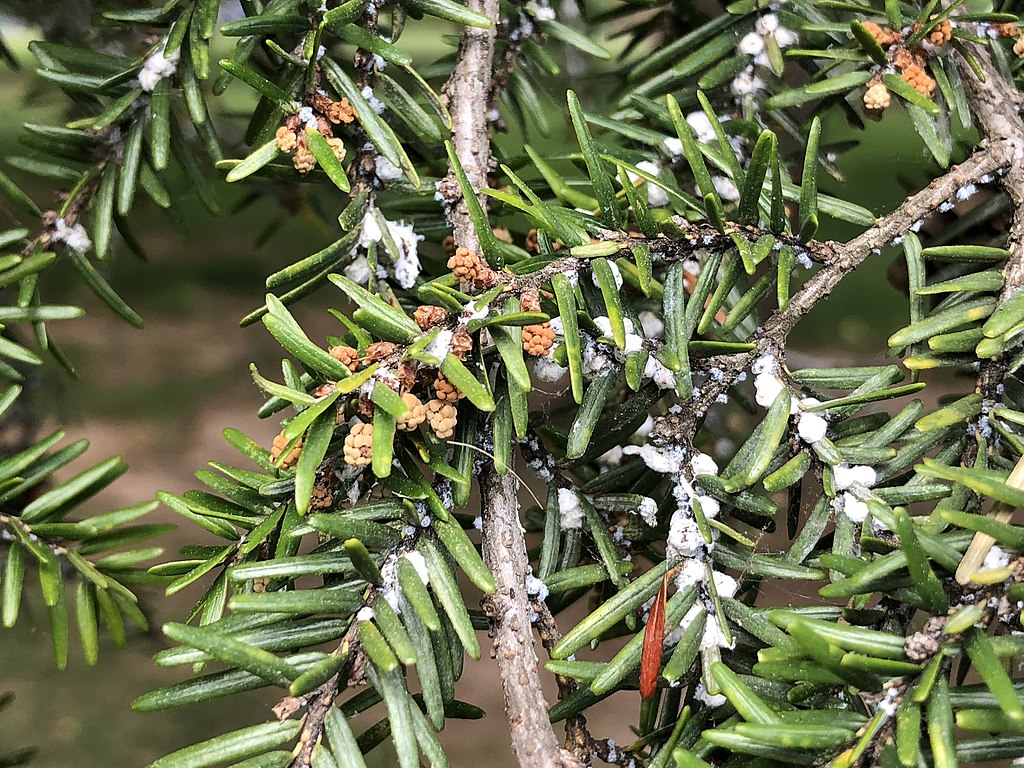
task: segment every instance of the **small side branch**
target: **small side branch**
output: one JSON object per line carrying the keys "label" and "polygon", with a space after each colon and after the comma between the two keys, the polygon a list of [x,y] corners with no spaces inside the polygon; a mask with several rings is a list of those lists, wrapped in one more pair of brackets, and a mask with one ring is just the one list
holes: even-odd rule
{"label": "small side branch", "polygon": [[859,236],[845,243],[826,243],[837,256],[809,280],[791,299],[786,309],[772,315],[764,324],[761,331],[751,339],[758,346],[754,351],[716,359],[716,364],[726,374],[719,380],[707,382],[687,415],[691,426],[696,424],[742,371],[750,365],[756,357],[771,349],[779,348],[799,321],[819,302],[828,297],[834,288],[869,256],[913,229],[915,223],[929,216],[940,204],[953,198],[957,190],[1005,167],[1012,156],[1013,148],[1004,141],[991,143],[917,193],[909,197],[897,208]]}

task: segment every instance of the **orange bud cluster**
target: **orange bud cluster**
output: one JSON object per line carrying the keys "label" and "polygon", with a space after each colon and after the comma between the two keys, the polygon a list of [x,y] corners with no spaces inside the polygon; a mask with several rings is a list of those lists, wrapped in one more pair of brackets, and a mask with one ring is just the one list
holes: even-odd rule
{"label": "orange bud cluster", "polygon": [[354,466],[366,466],[372,462],[372,446],[373,428],[372,424],[360,422],[354,425],[345,439],[343,451],[345,463]]}
{"label": "orange bud cluster", "polygon": [[531,289],[527,289],[522,292],[520,298],[520,307],[523,312],[537,312],[541,311],[540,297],[538,291]]}
{"label": "orange bud cluster", "polygon": [[[289,445],[289,440],[285,437],[284,433],[280,433],[274,438],[270,454],[272,461],[277,462],[285,449]],[[281,467],[285,469],[289,468],[295,464],[300,456],[302,447],[302,441],[300,438],[291,450],[280,464]]]}
{"label": "orange bud cluster", "polygon": [[952,25],[949,19],[943,19],[930,30],[928,37],[929,41],[934,45],[938,46],[943,45],[947,42],[952,39]]}
{"label": "orange bud cluster", "polygon": [[396,420],[396,424],[397,428],[403,431],[411,431],[416,429],[426,420],[427,414],[426,408],[419,398],[410,393],[405,393],[401,397],[408,409],[408,413],[403,417]]}
{"label": "orange bud cluster", "polygon": [[481,271],[485,266],[476,253],[464,247],[459,247],[448,261],[447,266],[451,271],[454,277],[463,283],[475,281]]}
{"label": "orange bud cluster", "polygon": [[898,31],[883,27],[874,22],[868,21],[863,23],[864,28],[868,31],[883,48],[888,48],[902,41],[903,37]]}
{"label": "orange bud cluster", "polygon": [[527,325],[522,328],[522,341],[524,350],[530,355],[535,356],[546,356],[553,345],[555,335],[550,323],[547,322],[542,324]]}
{"label": "orange bud cluster", "polygon": [[430,427],[439,439],[447,439],[453,435],[457,422],[457,412],[454,405],[440,400],[431,400],[426,405],[426,416]]}
{"label": "orange bud cluster", "polygon": [[863,97],[863,102],[866,109],[870,111],[880,112],[888,107],[891,101],[891,96],[889,90],[886,85],[880,82],[876,82],[867,89]]}
{"label": "orange bud cluster", "polygon": [[924,96],[928,98],[932,98],[936,87],[936,82],[926,73],[922,67],[914,65],[905,69],[901,76],[903,80],[913,87]]}
{"label": "orange bud cluster", "polygon": [[436,399],[441,401],[454,403],[463,397],[463,393],[442,374],[438,373],[433,384]]}

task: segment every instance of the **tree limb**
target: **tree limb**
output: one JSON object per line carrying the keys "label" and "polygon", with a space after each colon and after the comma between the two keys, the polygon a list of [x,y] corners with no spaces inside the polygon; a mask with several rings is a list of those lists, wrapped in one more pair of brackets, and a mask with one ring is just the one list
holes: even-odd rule
{"label": "tree limb", "polygon": [[[519,515],[519,507],[512,475],[500,476],[489,462],[480,476],[483,513],[482,547],[484,560],[494,576],[498,588],[485,604],[491,621],[495,655],[504,693],[513,751],[522,768],[576,768],[581,765],[571,754],[561,749],[547,715],[548,708],[541,685],[531,623],[531,611],[525,587],[529,561]],[[455,152],[474,190],[485,186],[491,158],[487,118],[492,79],[495,28],[481,29],[466,27],[463,32],[454,73],[444,88],[453,122],[452,139]],[[479,240],[463,198],[452,193],[457,186],[450,172],[441,194],[456,202],[450,214],[456,244],[479,253]],[[469,0],[467,7],[497,22],[499,15],[498,0]]]}

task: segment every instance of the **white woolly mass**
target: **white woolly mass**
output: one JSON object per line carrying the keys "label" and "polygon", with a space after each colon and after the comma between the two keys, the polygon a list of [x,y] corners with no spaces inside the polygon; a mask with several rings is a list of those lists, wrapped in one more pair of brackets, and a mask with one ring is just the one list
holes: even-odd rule
{"label": "white woolly mass", "polygon": [[989,552],[986,556],[980,569],[981,571],[994,570],[1004,568],[1010,563],[1010,555],[997,545],[993,545]]}
{"label": "white woolly mass", "polygon": [[548,588],[543,581],[535,576],[531,573],[526,575],[525,583],[525,587],[527,594],[534,597],[537,601],[542,602],[546,600],[549,594]]}
{"label": "white woolly mass", "polygon": [[716,190],[723,201],[730,202],[738,201],[740,197],[740,192],[732,180],[722,176],[713,176],[712,181]]}
{"label": "white woolly mass", "polygon": [[367,85],[361,90],[361,94],[367,101],[369,105],[377,114],[381,114],[385,111],[386,107],[384,103],[375,97],[373,89],[371,86]]}
{"label": "white woolly mass", "polygon": [[857,482],[866,487],[872,487],[878,479],[875,471],[871,466],[858,465],[852,466],[838,465],[833,468],[834,480],[834,485],[837,490],[844,490],[850,487]]}
{"label": "white woolly mass", "polygon": [[453,331],[445,329],[441,329],[433,340],[425,346],[424,351],[429,355],[443,361],[447,358],[450,350],[450,345],[453,335]]}
{"label": "white woolly mass", "polygon": [[[653,207],[662,207],[668,205],[669,199],[667,192],[662,188],[649,181],[646,181],[648,203]],[[637,163],[637,168],[648,173],[653,176],[657,176],[661,169],[660,165],[656,162],[646,160]],[[635,182],[638,177],[630,179]]]}
{"label": "white woolly mass", "polygon": [[643,347],[643,338],[636,334],[627,332],[625,339],[625,344],[622,350],[615,350],[616,357],[624,359],[626,355],[640,351]]}
{"label": "white woolly mass", "polygon": [[770,13],[760,16],[755,22],[755,29],[758,34],[766,36],[773,35],[780,26],[780,22],[775,14]]}
{"label": "white woolly mass", "polygon": [[763,407],[769,408],[781,392],[785,391],[785,384],[775,375],[774,371],[764,371],[756,374],[754,381],[755,393],[755,401]]}
{"label": "white woolly mass", "polygon": [[619,446],[615,446],[600,456],[596,458],[597,463],[604,467],[609,468],[617,467],[622,463],[623,457],[623,449]]}
{"label": "white woolly mass", "polygon": [[[828,426],[828,422],[826,418],[818,413],[802,411],[799,416],[797,422],[797,429],[800,439],[809,444],[813,444],[822,440],[826,435]],[[802,402],[806,404],[806,399]]]}
{"label": "white woolly mass", "polygon": [[796,44],[799,40],[799,35],[796,31],[780,26],[773,35],[777,44],[781,48],[785,48]]}
{"label": "white woolly mass", "polygon": [[[415,232],[413,226],[402,221],[385,220],[388,232],[399,252],[393,266],[395,279],[402,288],[408,289],[412,287],[421,270],[421,266],[418,256],[418,242],[425,238]],[[368,248],[371,243],[380,242],[383,234],[372,208],[365,213],[361,226],[360,235],[356,248]],[[359,282],[350,277],[355,282]]]}
{"label": "white woolly mass", "polygon": [[[705,583],[707,570],[703,561],[698,558],[690,558],[683,562],[675,582],[677,589],[684,589],[691,586]],[[685,629],[692,622],[702,609],[701,603],[695,603],[680,623],[680,628]]]}
{"label": "white woolly mass", "polygon": [[841,505],[842,512],[852,521],[856,523],[863,523],[869,513],[869,509],[866,503],[858,499],[848,492],[844,492],[837,500]]}
{"label": "white woolly mass", "polygon": [[728,641],[717,616],[709,614],[706,621],[702,638],[700,644],[701,651],[717,647],[731,649],[735,647],[735,638],[730,642]]}
{"label": "white woolly mass", "polygon": [[697,140],[703,143],[710,143],[716,140],[716,136],[710,120],[703,111],[695,111],[686,115],[686,120],[689,125],[696,135]]}
{"label": "white woolly mass", "polygon": [[670,556],[679,557],[692,557],[704,546],[704,540],[695,520],[681,509],[677,509],[672,515],[667,541],[667,551]]}
{"label": "white woolly mass", "polygon": [[723,572],[713,571],[712,576],[714,583],[715,589],[719,597],[733,597],[736,593],[738,586],[737,580],[730,575]]}
{"label": "white woolly mass", "polygon": [[369,606],[364,606],[357,612],[356,617],[357,621],[370,621],[375,617],[374,610]]}
{"label": "white woolly mass", "polygon": [[662,141],[662,145],[672,158],[676,159],[682,156],[684,153],[682,141],[677,137],[671,136],[663,139]]}
{"label": "white woolly mass", "polygon": [[706,495],[701,495],[696,497],[702,511],[707,519],[716,518],[720,511],[720,503],[713,497]]}
{"label": "white woolly mass", "polygon": [[664,329],[664,322],[656,313],[646,310],[639,313],[639,318],[644,334],[648,338],[657,338],[663,335]]}
{"label": "white woolly mass", "polygon": [[648,378],[653,380],[659,388],[664,390],[675,389],[677,382],[675,373],[662,364],[657,358],[652,355],[650,355],[645,365],[644,378]]}
{"label": "white woolly mass", "polygon": [[561,526],[563,530],[580,529],[584,518],[584,512],[578,496],[574,490],[565,488],[558,488],[558,503],[561,520]]}
{"label": "white woolly mass", "polygon": [[318,129],[318,122],[312,107],[308,106],[304,106],[298,111],[297,116],[300,122],[305,126],[314,130]]}
{"label": "white woolly mass", "polygon": [[555,20],[556,16],[555,10],[545,3],[540,3],[535,0],[531,0],[525,6],[527,11],[530,12],[537,21],[551,21]]}
{"label": "white woolly mass", "polygon": [[731,86],[731,90],[734,96],[741,97],[755,93],[763,89],[764,85],[763,81],[751,71],[746,70],[739,73],[733,80]]}
{"label": "white woolly mass", "polygon": [[425,559],[421,553],[415,550],[406,552],[403,556],[414,568],[417,574],[424,585],[429,585],[429,575]]}
{"label": "white woolly mass", "polygon": [[156,51],[147,58],[138,76],[139,85],[144,91],[152,92],[161,80],[174,75],[181,54],[177,50],[165,57],[163,47]]}
{"label": "white woolly mass", "polygon": [[645,440],[655,426],[654,418],[649,413],[645,420],[637,429],[634,434],[634,437]]}
{"label": "white woolly mass", "polygon": [[897,709],[897,702],[899,694],[899,688],[893,687],[887,690],[884,699],[878,703],[877,708],[889,717],[893,717],[896,713]]}
{"label": "white woolly mass", "polygon": [[742,55],[755,56],[764,51],[765,46],[764,37],[761,33],[752,31],[744,36],[740,41],[737,47],[737,51]]}
{"label": "white woolly mass", "polygon": [[681,448],[671,447],[659,448],[652,445],[647,444],[640,446],[626,446],[622,449],[625,455],[639,455],[650,469],[665,474],[677,473],[681,470],[685,454]]}
{"label": "white woolly mass", "polygon": [[382,155],[378,154],[375,158],[375,173],[378,179],[385,181],[397,180],[403,176],[403,171]]}
{"label": "white woolly mass", "polygon": [[713,457],[705,453],[698,452],[690,459],[690,466],[694,475],[699,475],[703,474],[710,475],[718,475],[719,468]]}
{"label": "white woolly mass", "polygon": [[708,694],[703,684],[699,682],[694,690],[694,698],[711,708],[717,708],[722,706],[729,700],[722,694]]}
{"label": "white woolly mass", "polygon": [[[402,253],[393,265],[395,278],[398,283],[402,288],[407,289],[412,288],[421,270],[421,265],[415,249],[402,248]],[[415,236],[421,239],[423,236]]]}
{"label": "white woolly mass", "polygon": [[585,379],[591,379],[598,375],[606,370],[611,361],[609,357],[605,352],[605,347],[589,339],[582,350],[582,373]]}
{"label": "white woolly mass", "polygon": [[63,242],[69,247],[83,254],[91,250],[93,243],[82,223],[77,223],[69,227],[63,218],[58,218],[54,224],[50,236],[52,241]]}
{"label": "white woolly mass", "polygon": [[533,364],[533,372],[538,380],[547,383],[553,383],[559,381],[564,377],[568,370],[567,368],[560,365],[550,356],[541,356],[535,358]]}
{"label": "white woolly mass", "polygon": [[371,276],[369,265],[365,255],[358,255],[345,267],[344,272],[345,276],[356,284],[363,285],[367,284]]}
{"label": "white woolly mass", "polygon": [[[621,288],[623,284],[623,278],[620,270],[617,264],[613,261],[609,259],[607,262],[611,270],[617,288]],[[592,272],[591,276],[594,285],[600,287],[600,284],[595,273]]]}
{"label": "white woolly mass", "polygon": [[657,517],[658,507],[656,501],[648,496],[643,496],[639,505],[638,510],[641,517],[648,526],[652,527],[656,527],[657,523]]}

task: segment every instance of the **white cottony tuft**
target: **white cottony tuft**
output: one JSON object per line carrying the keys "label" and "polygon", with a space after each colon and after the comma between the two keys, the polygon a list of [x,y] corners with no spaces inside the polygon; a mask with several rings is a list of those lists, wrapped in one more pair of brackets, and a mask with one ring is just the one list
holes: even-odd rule
{"label": "white cottony tuft", "polygon": [[[797,427],[799,438],[810,445],[821,441],[825,437],[827,432],[828,422],[826,418],[818,413],[812,412],[801,411],[798,417]],[[807,398],[800,402],[803,405],[808,405],[817,404],[817,400],[813,403],[808,403],[814,398]]]}
{"label": "white cottony tuft", "polygon": [[356,617],[357,621],[371,621],[375,616],[373,608],[369,606],[364,606],[357,611]]}
{"label": "white cottony tuft", "polygon": [[1004,568],[1010,563],[1010,555],[997,545],[993,545],[983,562],[982,566],[980,570],[992,570]]}
{"label": "white cottony tuft", "polygon": [[549,594],[548,588],[542,580],[530,573],[526,575],[525,583],[525,587],[527,594],[535,598],[538,602],[542,602],[546,600]]}
{"label": "white cottony tuft", "polygon": [[695,520],[681,509],[677,509],[672,515],[667,541],[667,552],[673,557],[691,557],[699,551],[704,545],[704,540]]}
{"label": "white cottony tuft", "polygon": [[654,499],[644,496],[641,501],[638,510],[641,517],[647,525],[653,528],[657,526],[657,518],[658,506]]}
{"label": "white cottony tuft", "polygon": [[711,519],[717,517],[720,511],[720,503],[713,497],[705,495],[697,496],[697,500],[705,517]]}
{"label": "white cottony tuft", "polygon": [[371,276],[371,274],[368,262],[364,255],[359,255],[354,258],[350,264],[345,267],[344,272],[345,276],[356,284],[363,285],[367,284]]}
{"label": "white cottony tuft", "polygon": [[834,478],[834,483],[837,490],[844,490],[850,487],[855,483],[859,483],[866,487],[872,487],[878,479],[875,470],[869,466],[860,465],[850,466],[838,465],[833,468]]}
{"label": "white cottony tuft", "polygon": [[[413,286],[421,270],[418,254],[418,242],[425,238],[415,232],[413,226],[402,221],[384,220],[387,230],[398,251],[393,264],[395,281],[403,288],[407,289]],[[383,235],[373,207],[366,212],[361,225],[360,235],[356,248],[368,248],[371,243],[382,241]],[[350,277],[355,282],[366,282]]]}
{"label": "white cottony tuft", "polygon": [[165,57],[163,47],[147,58],[138,76],[139,85],[144,91],[152,92],[160,81],[171,76],[175,73],[180,56],[179,52],[175,51]]}
{"label": "white cottony tuft", "polygon": [[417,574],[424,585],[429,584],[429,575],[425,559],[421,553],[415,550],[404,553],[403,557],[410,562],[416,570]]}
{"label": "white cottony tuft", "polygon": [[763,407],[769,408],[778,396],[785,388],[783,382],[776,376],[774,372],[765,371],[756,375],[754,380],[755,392],[755,401]]}
{"label": "white cottony tuft", "polygon": [[542,356],[534,359],[533,366],[533,371],[538,380],[547,383],[553,383],[559,381],[564,377],[568,370],[567,368],[562,366],[549,356]]}
{"label": "white cottony tuft", "polygon": [[682,142],[678,137],[671,136],[664,139],[663,138],[662,145],[672,158],[676,159],[680,157],[684,154]]}
{"label": "white cottony tuft", "polygon": [[370,106],[377,114],[381,114],[385,111],[386,107],[384,103],[375,97],[373,89],[371,86],[367,85],[361,91],[361,95],[366,99]]}
{"label": "white cottony tuft", "polygon": [[726,597],[730,598],[734,596],[738,587],[738,583],[736,579],[730,575],[719,571],[713,571],[712,575],[716,591],[720,597]]}
{"label": "white cottony tuft", "polygon": [[713,457],[705,453],[697,452],[690,461],[690,466],[694,475],[706,474],[707,475],[717,475],[719,470],[718,466]]}
{"label": "white cottony tuft", "polygon": [[[689,558],[684,561],[675,582],[677,589],[684,589],[690,586],[704,583],[707,575],[707,569],[702,559],[698,558]],[[685,629],[692,621],[702,608],[701,604],[695,604],[683,619],[680,626]]]}
{"label": "white cottony tuft", "polygon": [[403,176],[403,171],[382,155],[378,154],[375,158],[375,171],[377,178],[383,181],[397,180]]}
{"label": "white cottony tuft", "polygon": [[53,225],[53,230],[50,236],[53,241],[63,242],[69,247],[83,254],[87,253],[92,247],[92,241],[82,223],[76,223],[69,227],[63,218],[59,218]]}
{"label": "white cottony tuft", "polygon": [[698,683],[694,691],[694,698],[712,708],[717,708],[722,706],[729,700],[722,694],[709,694],[702,683]]}
{"label": "white cottony tuft", "polygon": [[639,317],[644,334],[648,338],[657,338],[663,335],[664,329],[664,322],[656,313],[646,310],[639,313]]}
{"label": "white cottony tuft", "polygon": [[740,196],[740,192],[732,180],[722,176],[713,176],[712,181],[715,188],[722,200],[728,202],[734,202],[739,200]]}
{"label": "white cottony tuft", "polygon": [[664,390],[675,389],[677,383],[675,374],[652,355],[648,359],[645,365],[644,378],[652,379],[660,389]]}
{"label": "white cottony tuft", "polygon": [[856,523],[863,523],[869,513],[869,509],[866,503],[858,499],[849,493],[844,492],[840,498],[841,507],[844,514],[852,521]]}
{"label": "white cottony tuft", "polygon": [[652,445],[646,444],[642,446],[627,446],[623,448],[623,453],[629,455],[639,455],[650,469],[665,474],[677,473],[681,470],[685,454],[680,448],[668,447],[662,449]]}
{"label": "white cottony tuft", "polygon": [[763,51],[765,47],[764,39],[763,35],[757,32],[750,32],[741,39],[737,47],[737,51],[741,54],[749,56],[755,56]]}
{"label": "white cottony tuft", "polygon": [[574,490],[566,488],[558,488],[558,501],[562,530],[578,529],[582,526],[582,522],[584,517],[584,512],[579,498],[577,494]]}
{"label": "white cottony tuft", "polygon": [[443,361],[447,358],[450,350],[450,344],[454,334],[452,330],[442,329],[434,339],[424,347],[424,351],[429,355]]}
{"label": "white cottony tuft", "polygon": [[689,125],[696,135],[697,140],[703,143],[710,143],[716,140],[716,136],[710,120],[703,111],[695,111],[686,115],[686,120]]}

